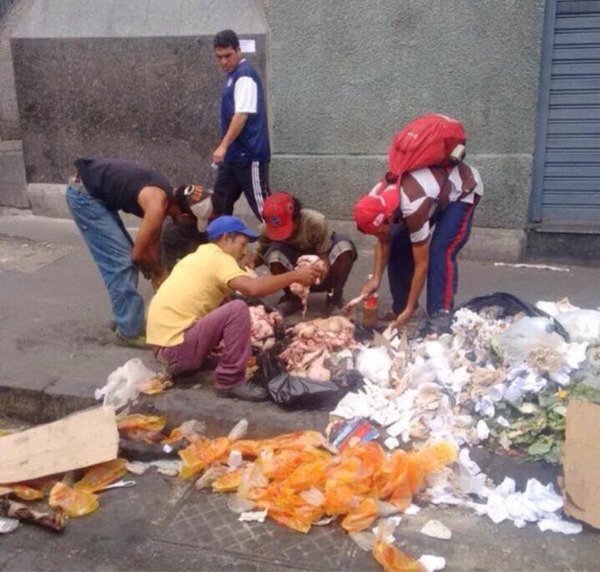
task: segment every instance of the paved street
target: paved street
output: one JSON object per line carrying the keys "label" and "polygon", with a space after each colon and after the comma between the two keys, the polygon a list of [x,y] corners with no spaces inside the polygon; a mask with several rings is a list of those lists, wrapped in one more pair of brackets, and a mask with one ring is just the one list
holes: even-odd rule
{"label": "paved street", "polygon": [[[347,570],[364,571],[381,569],[369,553],[362,552],[336,523],[315,528],[305,535],[280,527],[272,522],[258,523],[241,523],[227,507],[226,496],[200,491],[177,479],[147,473],[141,477],[132,477],[138,482],[135,488],[110,491],[101,494],[100,508],[96,513],[68,522],[66,531],[60,536],[27,525],[2,538],[0,549],[0,569],[4,572],[30,570],[88,570],[93,571],[132,570]],[[445,556],[448,570],[598,570],[599,534],[587,528],[575,538],[551,533],[542,533],[534,526],[519,530],[511,524],[494,525],[491,521],[460,510],[427,508],[414,516],[405,516],[396,531],[397,547],[416,557],[425,554]],[[454,532],[450,541],[428,538],[418,531],[430,517],[440,520]]]}
{"label": "paved street", "polygon": [[[226,569],[253,570],[379,570],[370,554],[361,552],[336,523],[315,528],[305,536],[270,523],[243,523],[227,508],[226,497],[193,489],[187,482],[150,472],[136,478],[136,487],[102,493],[100,508],[95,514],[69,522],[63,535],[57,536],[27,525],[0,540],[0,570],[203,570]],[[38,218],[9,211],[0,216],[0,317],[2,332],[0,340],[0,414],[24,416],[31,421],[50,420],[92,403],[93,389],[104,385],[107,375],[130,358],[140,356],[149,367],[156,367],[149,352],[118,348],[111,344],[109,301],[96,269],[82,241],[69,221]],[[509,524],[494,525],[490,520],[459,509],[429,507],[417,515],[404,518],[396,533],[397,546],[416,557],[429,553],[447,558],[447,570],[499,569],[591,570],[600,569],[597,557],[600,546],[600,534],[586,527],[576,538],[540,531],[534,525],[520,530]],[[588,307],[599,306],[600,269],[571,267],[560,270],[519,268],[467,261],[463,262],[458,301],[503,289],[527,300],[569,298],[573,303]],[[324,428],[327,412],[285,412],[270,404],[253,405],[216,399],[206,382],[198,388],[196,382],[145,400],[146,407],[165,412],[173,423],[190,416],[207,419],[212,430],[224,434],[239,417],[246,414],[250,421],[250,434],[260,436],[295,428]],[[435,540],[419,534],[420,527],[431,517],[442,521],[454,531],[452,541]],[[370,262],[362,256],[352,275],[347,295],[354,295],[369,270]],[[497,459],[488,463],[496,478],[515,468]],[[543,467],[536,468],[541,478],[551,479],[552,473]],[[151,294],[147,284],[141,285],[146,297]],[[390,298],[383,292],[384,306]],[[521,467],[521,477],[530,470]]]}

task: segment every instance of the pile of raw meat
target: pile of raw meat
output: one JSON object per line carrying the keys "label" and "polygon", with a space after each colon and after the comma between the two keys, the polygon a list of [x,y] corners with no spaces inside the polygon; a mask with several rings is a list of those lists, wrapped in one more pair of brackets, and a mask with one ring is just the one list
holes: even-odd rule
{"label": "pile of raw meat", "polygon": [[[326,264],[318,255],[303,255],[298,258],[297,262],[296,269],[307,266],[314,265],[321,273],[321,280],[324,278],[326,271]],[[307,301],[310,290],[310,287],[297,283],[293,283],[290,287],[291,292],[301,299],[303,307],[303,316],[305,315],[307,307]],[[316,284],[319,285],[320,280],[317,280]]]}
{"label": "pile of raw meat", "polygon": [[275,342],[275,329],[283,324],[283,319],[280,313],[276,311],[267,312],[264,306],[258,305],[256,306],[250,306],[251,324],[251,342],[252,346],[264,351],[272,347]]}
{"label": "pile of raw meat", "polygon": [[339,316],[333,316],[325,319],[317,319],[296,325],[291,331],[293,338],[287,348],[280,354],[280,358],[285,362],[286,368],[291,374],[306,377],[317,380],[325,381],[331,378],[330,370],[326,366],[326,362],[331,358],[333,353],[352,348],[356,346],[356,342],[354,338],[354,325],[346,318]]}

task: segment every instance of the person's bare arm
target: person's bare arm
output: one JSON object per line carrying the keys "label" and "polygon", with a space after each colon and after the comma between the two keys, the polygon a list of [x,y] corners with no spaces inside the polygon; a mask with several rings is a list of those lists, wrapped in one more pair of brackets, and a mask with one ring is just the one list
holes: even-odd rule
{"label": "person's bare arm", "polygon": [[164,191],[157,187],[149,186],[143,188],[138,195],[138,202],[143,211],[143,218],[131,252],[132,261],[141,268],[144,274],[154,279],[161,277],[164,273],[160,263],[160,236],[168,205],[168,200]]}
{"label": "person's bare arm", "polygon": [[383,241],[378,239],[375,247],[373,275],[365,284],[361,292],[362,295],[366,297],[378,290],[386,267],[388,263],[390,249],[390,245],[389,241]]}
{"label": "person's bare arm", "polygon": [[244,127],[248,117],[248,113],[241,113],[239,112],[234,114],[231,121],[228,129],[220,144],[214,152],[212,158],[214,163],[219,164],[223,162],[228,148],[231,144],[240,134]]}
{"label": "person's bare arm", "polygon": [[239,276],[229,281],[228,286],[246,296],[251,297],[260,297],[272,294],[296,282],[300,283],[306,286],[311,286],[320,275],[320,272],[312,265],[278,275],[267,275],[254,278],[247,276]]}
{"label": "person's bare arm", "polygon": [[406,306],[404,310],[399,314],[395,321],[396,326],[401,326],[409,320],[416,308],[427,277],[429,258],[429,241],[427,240],[420,243],[414,243],[412,246],[412,254],[414,262],[414,270]]}

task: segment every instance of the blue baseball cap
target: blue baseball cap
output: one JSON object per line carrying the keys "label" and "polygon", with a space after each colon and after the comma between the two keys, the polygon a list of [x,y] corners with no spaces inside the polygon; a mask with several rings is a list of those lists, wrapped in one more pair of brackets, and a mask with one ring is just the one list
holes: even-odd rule
{"label": "blue baseball cap", "polygon": [[209,240],[214,240],[227,233],[236,233],[245,235],[251,243],[259,238],[259,234],[245,226],[241,219],[237,217],[225,215],[214,219],[208,226],[206,230]]}

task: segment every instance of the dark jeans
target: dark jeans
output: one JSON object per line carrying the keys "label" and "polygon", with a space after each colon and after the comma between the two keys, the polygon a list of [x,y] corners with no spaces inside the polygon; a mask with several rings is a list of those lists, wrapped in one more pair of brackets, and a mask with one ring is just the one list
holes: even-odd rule
{"label": "dark jeans", "polygon": [[102,201],[90,195],[81,183],[73,181],[69,183],[66,193],[66,201],[75,222],[81,233],[100,272],[110,296],[113,317],[119,332],[125,336],[132,337],[143,333],[145,324],[144,302],[137,290],[138,278],[138,268],[131,260],[131,250],[133,242],[117,212],[108,210]]}
{"label": "dark jeans", "polygon": [[[451,311],[454,306],[454,298],[458,283],[458,272],[457,255],[468,240],[471,231],[474,211],[480,197],[476,196],[474,204],[459,202],[450,203],[439,215],[430,241],[429,262],[427,282],[427,311],[430,316],[440,310]],[[393,225],[390,254],[388,265],[388,275],[390,290],[393,300],[393,310],[397,315],[405,308],[414,271],[414,263],[412,253],[412,245],[408,231],[401,225]]]}
{"label": "dark jeans", "polygon": [[233,214],[234,206],[243,192],[256,218],[262,222],[262,211],[264,200],[270,193],[268,179],[269,164],[257,161],[243,165],[223,164],[219,166],[217,178],[214,187],[214,211],[216,216]]}

